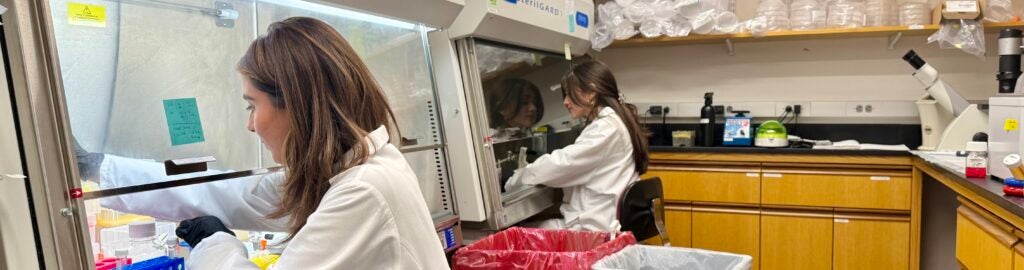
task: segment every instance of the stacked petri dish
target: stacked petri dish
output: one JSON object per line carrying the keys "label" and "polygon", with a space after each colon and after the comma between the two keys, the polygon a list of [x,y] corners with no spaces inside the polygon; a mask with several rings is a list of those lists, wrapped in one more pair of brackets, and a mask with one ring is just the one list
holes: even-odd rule
{"label": "stacked petri dish", "polygon": [[931,24],[932,15],[931,12],[931,5],[927,3],[911,2],[907,2],[900,5],[899,12],[899,23],[904,26],[919,25],[926,25]]}
{"label": "stacked petri dish", "polygon": [[790,5],[790,24],[792,30],[812,30],[825,28],[827,24],[827,11],[825,6],[817,0],[794,0]]}
{"label": "stacked petri dish", "polygon": [[866,21],[866,4],[863,2],[855,0],[835,0],[828,6],[828,27],[833,28],[855,28],[864,26]]}
{"label": "stacked petri dish", "polygon": [[757,16],[766,18],[767,24],[767,31],[775,31],[788,30],[790,26],[789,6],[781,0],[762,0],[758,6],[756,12]]}
{"label": "stacked petri dish", "polygon": [[880,26],[892,26],[898,24],[898,16],[896,4],[894,0],[866,0],[866,17],[865,26],[873,27]]}

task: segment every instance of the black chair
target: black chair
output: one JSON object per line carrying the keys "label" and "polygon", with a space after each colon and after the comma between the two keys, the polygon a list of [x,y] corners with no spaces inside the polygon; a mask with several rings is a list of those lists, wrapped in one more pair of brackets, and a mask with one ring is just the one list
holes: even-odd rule
{"label": "black chair", "polygon": [[669,246],[669,239],[665,229],[664,214],[663,193],[662,184],[660,178],[656,177],[650,179],[637,181],[629,185],[619,201],[618,208],[618,218],[623,231],[628,231],[633,233],[637,240],[642,241],[656,236],[660,236],[663,245]]}

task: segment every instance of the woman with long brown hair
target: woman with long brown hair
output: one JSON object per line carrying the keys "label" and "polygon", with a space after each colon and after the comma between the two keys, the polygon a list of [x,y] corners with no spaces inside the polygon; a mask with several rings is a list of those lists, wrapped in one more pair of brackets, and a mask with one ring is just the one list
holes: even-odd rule
{"label": "woman with long brown hair", "polygon": [[[237,66],[243,80],[244,98],[249,104],[248,129],[260,137],[275,161],[285,166],[285,172],[247,179],[241,179],[121,196],[102,201],[104,207],[171,220],[183,220],[176,233],[193,247],[188,263],[189,269],[259,269],[248,260],[246,250],[228,228],[262,231],[282,231],[290,233],[287,244],[274,269],[448,269],[447,262],[415,174],[397,148],[390,143],[389,131],[394,131],[394,118],[384,93],[363,62],[342,36],[327,24],[316,19],[297,17],[272,24],[267,34],[255,39]],[[158,164],[107,155],[99,167],[102,185],[127,186],[144,177],[108,177],[126,171],[149,173],[160,168]]]}
{"label": "woman with long brown hair", "polygon": [[544,228],[551,228],[596,231],[617,231],[619,226],[616,216],[616,203],[627,186],[646,171],[648,162],[648,144],[646,132],[641,126],[634,106],[625,102],[624,96],[620,92],[611,70],[601,62],[592,60],[575,65],[562,79],[561,86],[564,97],[563,103],[574,119],[585,119],[588,124],[573,144],[543,156],[516,172],[505,185],[507,190],[514,190],[522,186],[541,185],[563,189],[564,195],[561,210],[564,219],[547,220],[539,225]]}

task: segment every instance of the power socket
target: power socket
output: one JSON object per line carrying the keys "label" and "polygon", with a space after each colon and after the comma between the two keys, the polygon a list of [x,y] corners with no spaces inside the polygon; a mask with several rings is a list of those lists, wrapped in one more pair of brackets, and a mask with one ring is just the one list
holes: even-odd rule
{"label": "power socket", "polygon": [[667,107],[663,107],[659,105],[654,105],[649,107],[648,111],[650,115],[660,116],[664,113],[667,113]]}
{"label": "power socket", "polygon": [[802,106],[798,104],[793,106],[793,113],[798,116],[802,113]]}

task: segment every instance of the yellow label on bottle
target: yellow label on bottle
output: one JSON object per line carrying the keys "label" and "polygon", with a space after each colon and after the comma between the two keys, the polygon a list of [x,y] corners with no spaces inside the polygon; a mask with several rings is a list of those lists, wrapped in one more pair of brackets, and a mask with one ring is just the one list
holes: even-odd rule
{"label": "yellow label on bottle", "polygon": [[68,23],[72,25],[76,25],[106,28],[106,19],[105,6],[70,2],[68,4]]}
{"label": "yellow label on bottle", "polygon": [[1004,122],[1004,130],[1009,132],[1010,131],[1015,131],[1019,129],[1019,121],[1016,119],[1006,119]]}

